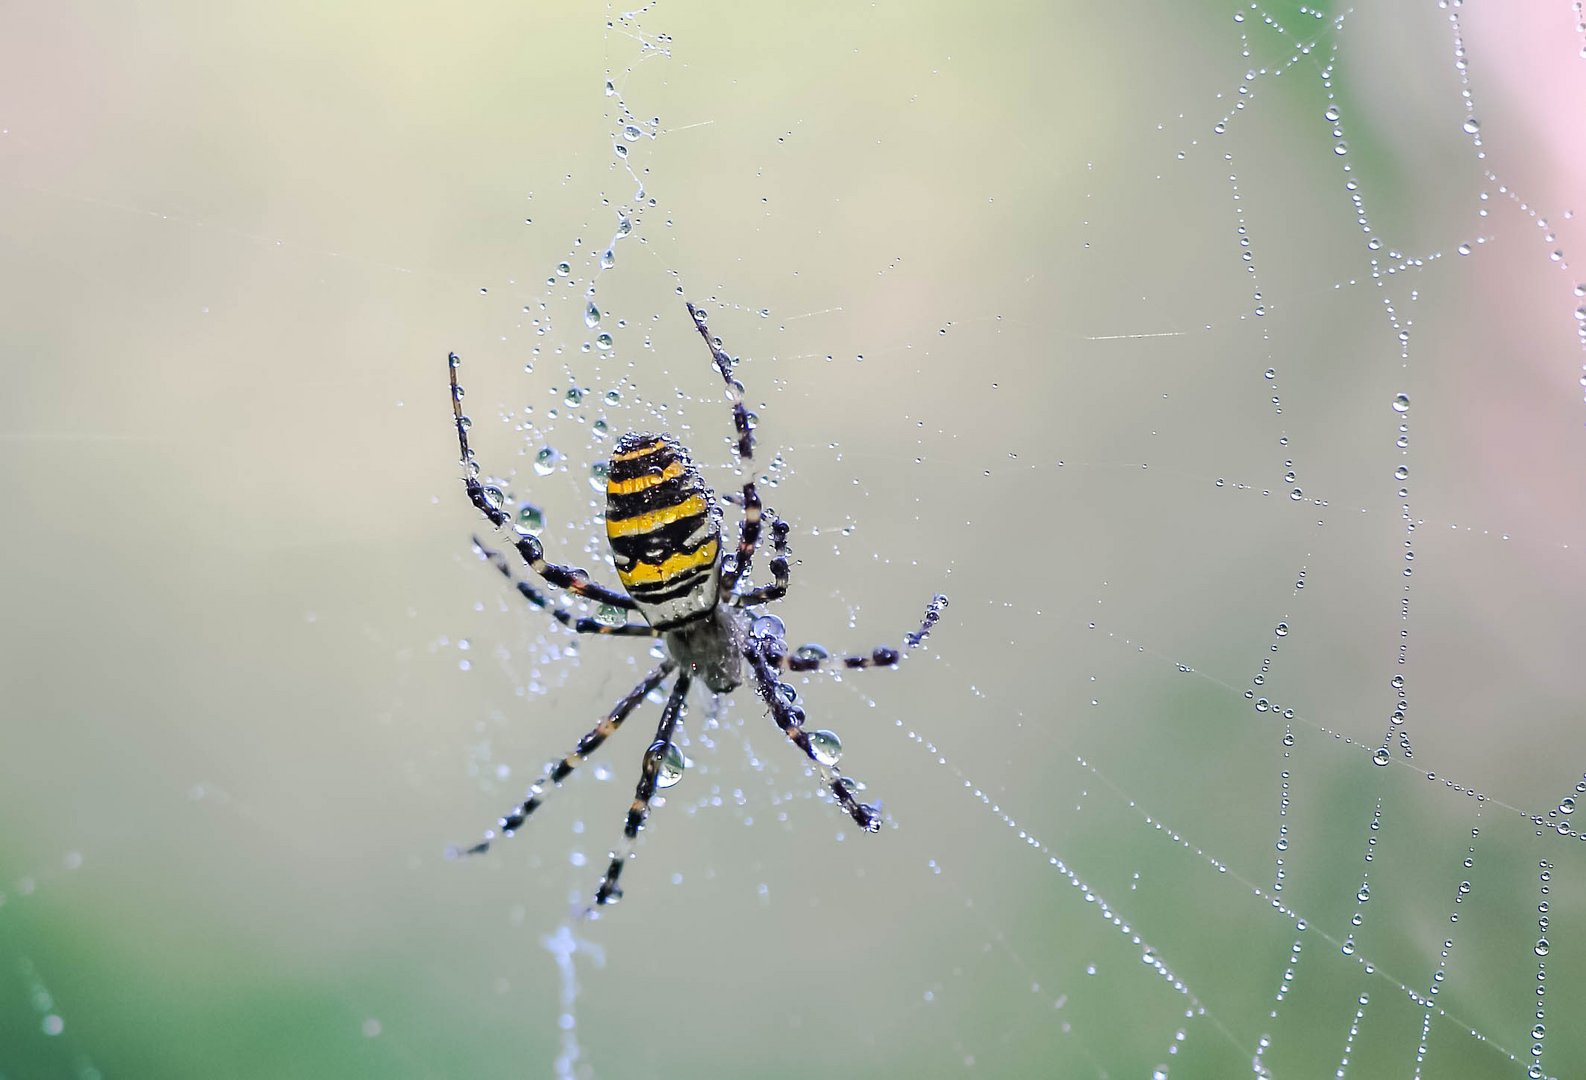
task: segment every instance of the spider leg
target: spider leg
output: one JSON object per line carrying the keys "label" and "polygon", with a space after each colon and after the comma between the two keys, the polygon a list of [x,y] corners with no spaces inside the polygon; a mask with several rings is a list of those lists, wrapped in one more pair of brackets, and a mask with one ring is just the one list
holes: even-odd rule
{"label": "spider leg", "polygon": [[728,398],[733,404],[734,425],[738,435],[737,450],[738,457],[746,463],[752,460],[753,434],[753,418],[743,403],[744,386],[732,374],[733,361],[712,336],[706,321],[704,312],[690,303],[685,303],[696,328],[705,342],[726,385]]}
{"label": "spider leg", "polygon": [[[581,738],[575,748],[562,759],[548,766],[545,775],[530,788],[524,801],[499,820],[500,836],[511,836],[543,802],[548,787],[556,787],[612,734],[618,730],[627,717],[676,667],[676,662],[669,659],[664,661],[623,697],[597,725]],[[497,831],[487,831],[483,840],[467,849],[452,847],[447,850],[448,858],[485,853],[497,837]]]}
{"label": "spider leg", "polygon": [[565,610],[554,605],[551,599],[526,582],[514,575],[505,557],[487,546],[477,536],[472,538],[476,550],[512,584],[527,601],[536,607],[544,610],[560,623],[581,634],[656,637],[659,633],[646,623],[628,623],[609,625],[589,617],[575,617]]}
{"label": "spider leg", "polygon": [[747,574],[760,539],[764,510],[752,478],[745,481],[739,501],[743,507],[744,514],[740,526],[739,542],[735,555],[729,560],[725,561],[721,577],[721,586],[724,592],[730,594],[740,579]]}
{"label": "spider leg", "polygon": [[658,783],[660,769],[667,751],[671,746],[691,680],[690,674],[685,670],[678,675],[664,709],[654,740],[644,755],[641,774],[626,820],[621,844],[612,854],[611,862],[597,890],[594,901],[596,905],[606,905],[620,900],[622,892],[617,883],[626,862],[632,855],[639,833],[644,827]]}
{"label": "spider leg", "polygon": [[790,698],[779,679],[771,657],[779,648],[784,652],[786,647],[779,634],[752,629],[743,653],[750,665],[758,693],[782,731],[813,763],[843,809],[867,833],[880,829],[881,811],[878,805],[860,803],[855,797],[850,782],[842,776],[836,766],[821,759],[803,728],[804,712]]}
{"label": "spider leg", "polygon": [[[733,361],[711,334],[703,311],[688,303],[687,308],[696,328],[710,351],[716,367],[724,380],[727,398],[732,404],[734,426],[737,433],[736,454],[743,464],[752,465],[754,418],[743,403],[744,387],[732,374]],[[736,558],[724,566],[721,578],[722,589],[730,594],[741,576],[747,573],[761,535],[762,505],[751,471],[742,488],[740,500],[744,510]]]}
{"label": "spider leg", "polygon": [[[546,562],[542,544],[536,537],[515,528],[512,543],[525,563],[549,584],[588,599],[629,610],[636,610],[637,604],[630,596],[593,581],[584,569]],[[498,529],[511,523],[510,516],[487,496],[485,487],[478,477],[479,469],[468,440],[469,419],[463,414],[461,403],[464,392],[457,380],[457,369],[461,360],[455,352],[448,355],[449,374],[455,425],[459,443],[461,460],[465,470],[464,482],[470,501]]]}
{"label": "spider leg", "polygon": [[787,541],[789,526],[772,511],[767,511],[767,515],[771,520],[771,528],[774,556],[769,562],[774,583],[743,592],[733,597],[732,603],[738,607],[752,606],[781,599],[786,595],[789,582],[789,550]]}
{"label": "spider leg", "polygon": [[[829,670],[836,667],[852,670],[896,666],[902,657],[900,650],[887,645],[878,646],[868,655],[848,655],[835,657],[830,655],[801,653],[788,654],[784,642],[780,651],[773,650],[768,659],[777,668],[798,672]],[[939,620],[941,611],[948,605],[948,598],[943,594],[936,594],[928,604],[919,629],[904,635],[905,650],[912,650],[922,643]]]}

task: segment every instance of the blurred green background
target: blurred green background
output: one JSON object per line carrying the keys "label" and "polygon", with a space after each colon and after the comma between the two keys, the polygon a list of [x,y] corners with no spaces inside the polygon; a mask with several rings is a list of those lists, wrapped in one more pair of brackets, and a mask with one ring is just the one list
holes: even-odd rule
{"label": "blurred green background", "polygon": [[[0,266],[7,389],[0,397],[4,721],[0,798],[0,1077],[121,1077],[1468,1076],[1581,1075],[1583,855],[1567,811],[1583,772],[1581,287],[1584,76],[1569,7],[1447,9],[1376,2],[1346,10],[1288,5],[696,5],[13,5],[0,51]],[[448,863],[643,673],[643,645],[574,639],[525,606],[468,547],[484,525],[461,494],[444,359],[457,349],[481,463],[545,513],[549,552],[609,578],[592,478],[620,431],[663,427],[685,438],[719,490],[737,485],[721,388],[682,306],[705,305],[758,411],[762,491],[795,528],[789,636],[844,650],[898,642],[936,590],[953,600],[928,649],[896,670],[800,683],[812,724],[842,735],[845,766],[889,812],[879,837],[858,837],[748,695],[687,713],[689,772],[651,819],[618,908],[578,922],[626,810],[654,703],[515,838],[481,859]]]}

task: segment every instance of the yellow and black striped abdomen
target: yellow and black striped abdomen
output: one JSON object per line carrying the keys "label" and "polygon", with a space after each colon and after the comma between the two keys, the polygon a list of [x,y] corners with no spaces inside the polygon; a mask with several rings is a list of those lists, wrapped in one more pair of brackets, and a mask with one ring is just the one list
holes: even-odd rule
{"label": "yellow and black striped abdomen", "polygon": [[607,533],[619,578],[653,628],[668,630],[698,618],[716,607],[719,589],[720,537],[721,512],[715,497],[683,447],[669,435],[630,433],[620,439],[609,465],[607,480]]}

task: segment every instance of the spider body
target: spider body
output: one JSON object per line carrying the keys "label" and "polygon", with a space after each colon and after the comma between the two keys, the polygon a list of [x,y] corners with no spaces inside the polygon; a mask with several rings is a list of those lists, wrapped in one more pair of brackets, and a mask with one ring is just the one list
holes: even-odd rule
{"label": "spider body", "polygon": [[[813,764],[838,804],[867,833],[880,829],[880,807],[857,801],[854,784],[838,771],[832,740],[811,741],[794,687],[780,680],[779,671],[814,671],[833,663],[848,669],[896,666],[901,651],[883,645],[862,656],[791,655],[782,621],[757,609],[786,595],[789,583],[788,524],[762,505],[752,475],[734,500],[743,508],[736,553],[724,553],[721,504],[681,444],[669,435],[635,432],[621,437],[608,465],[606,529],[614,566],[625,592],[597,584],[581,569],[547,562],[539,539],[517,528],[511,540],[525,566],[551,585],[620,611],[636,611],[644,622],[613,625],[590,617],[576,617],[515,575],[504,556],[476,540],[480,552],[531,602],[577,633],[661,638],[664,655],[660,663],[530,788],[526,798],[498,822],[501,835],[511,835],[559,784],[609,737],[650,693],[675,676],[653,741],[647,749],[619,846],[595,894],[596,905],[612,903],[622,895],[617,882],[645,824],[695,677],[715,694],[729,693],[748,680],[781,731]],[[456,354],[449,357],[454,419],[470,502],[499,530],[513,523],[479,478],[462,409]],[[732,408],[739,461],[752,461],[753,417],[743,404],[743,386],[732,375],[733,362],[710,335],[702,314],[691,303],[687,308],[724,381]],[[771,536],[770,584],[753,587],[747,576],[767,520]],[[938,620],[947,599],[939,594],[928,605],[920,628],[904,637],[907,648],[918,647]],[[488,850],[497,833],[491,832],[479,843],[452,854],[476,854]]]}
{"label": "spider body", "polygon": [[650,626],[661,634],[668,654],[715,693],[729,693],[742,684],[742,648],[748,620],[739,609],[721,605],[721,510],[717,499],[682,445],[667,434],[631,433],[621,437],[608,466],[606,529],[619,579]]}

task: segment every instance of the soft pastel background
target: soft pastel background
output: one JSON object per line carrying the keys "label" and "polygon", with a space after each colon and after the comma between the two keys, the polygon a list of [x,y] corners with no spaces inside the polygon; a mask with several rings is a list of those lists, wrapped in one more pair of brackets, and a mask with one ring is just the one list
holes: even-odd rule
{"label": "soft pastel background", "polygon": [[[596,4],[12,4],[0,40],[1,451],[0,1077],[1225,1077],[1582,1076],[1586,854],[1567,813],[1585,768],[1583,347],[1586,37],[1572,4],[1028,4],[715,5],[660,2],[630,13]],[[471,840],[641,674],[642,645],[574,639],[522,604],[468,548],[483,523],[460,492],[443,357],[458,349],[482,463],[546,512],[552,554],[605,571],[591,474],[620,430],[664,426],[687,439],[719,488],[735,484],[720,386],[683,312],[683,296],[706,306],[758,408],[767,497],[794,524],[795,592],[779,608],[794,637],[844,649],[900,640],[934,590],[953,598],[936,636],[901,669],[801,685],[813,723],[842,734],[845,766],[886,803],[889,827],[858,837],[748,696],[687,715],[691,769],[651,820],[621,904],[593,923],[574,920],[616,835],[657,707],[651,704],[520,836],[479,861],[446,862],[446,844]]]}

